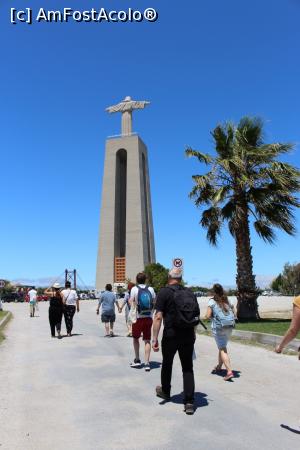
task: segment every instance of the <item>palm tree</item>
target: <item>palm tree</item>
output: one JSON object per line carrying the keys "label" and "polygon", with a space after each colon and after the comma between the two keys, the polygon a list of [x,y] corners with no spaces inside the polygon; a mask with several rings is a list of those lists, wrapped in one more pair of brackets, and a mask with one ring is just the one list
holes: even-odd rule
{"label": "palm tree", "polygon": [[263,140],[263,122],[257,118],[243,117],[237,126],[228,122],[223,125],[218,125],[212,133],[214,139],[216,154],[215,158],[209,155],[190,148],[186,149],[186,155],[190,157],[196,157],[200,163],[209,166],[210,170],[205,175],[193,175],[194,186],[190,194],[196,205],[202,209],[200,224],[207,230],[207,239],[212,245],[216,245],[224,222],[227,222],[231,235],[235,238],[237,265],[237,273],[236,278],[238,306],[238,318],[253,319],[258,318],[257,299],[258,293],[253,272],[253,263],[250,238],[250,224],[263,240],[269,243],[274,243],[275,237],[274,227],[280,229],[291,235],[295,234],[293,207],[300,207],[296,194],[300,189],[300,171],[292,165],[278,161],[277,157],[292,150],[293,145],[280,143],[266,144]]}

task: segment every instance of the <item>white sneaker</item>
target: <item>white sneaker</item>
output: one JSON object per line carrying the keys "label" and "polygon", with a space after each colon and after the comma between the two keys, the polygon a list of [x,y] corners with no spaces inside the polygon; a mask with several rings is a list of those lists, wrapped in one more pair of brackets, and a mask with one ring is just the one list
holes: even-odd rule
{"label": "white sneaker", "polygon": [[133,361],[130,365],[132,368],[136,368],[141,367],[141,361],[138,359],[134,359],[134,363]]}
{"label": "white sneaker", "polygon": [[151,370],[149,362],[148,364],[147,362],[144,366],[146,372],[149,372]]}

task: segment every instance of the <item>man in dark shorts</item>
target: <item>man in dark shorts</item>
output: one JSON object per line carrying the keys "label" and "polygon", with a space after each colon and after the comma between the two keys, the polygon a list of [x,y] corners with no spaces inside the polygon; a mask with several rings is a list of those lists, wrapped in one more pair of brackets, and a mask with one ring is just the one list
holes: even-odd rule
{"label": "man in dark shorts", "polygon": [[174,299],[175,293],[179,291],[186,293],[193,303],[195,301],[195,316],[200,316],[200,311],[197,300],[191,291],[181,286],[182,276],[182,269],[174,268],[169,271],[168,286],[161,289],[158,293],[155,308],[155,315],[153,321],[153,332],[152,347],[155,352],[159,351],[158,337],[162,321],[164,319],[164,326],[162,342],[162,353],[163,359],[161,373],[161,386],[156,386],[156,395],[165,400],[170,400],[172,370],[174,355],[178,352],[181,363],[183,375],[184,398],[185,412],[191,416],[194,412],[194,393],[195,387],[193,367],[193,356],[195,337],[195,330],[193,326],[189,328],[179,328],[175,326],[177,312]]}
{"label": "man in dark shorts", "polygon": [[112,291],[112,284],[107,284],[105,288],[106,289],[101,295],[99,301],[98,307],[96,311],[98,315],[99,313],[100,306],[102,306],[101,320],[105,327],[106,337],[111,336],[109,337],[114,337],[113,328],[116,317],[115,312],[115,304],[117,304],[118,311],[120,312],[120,307],[115,295]]}
{"label": "man in dark shorts", "polygon": [[155,297],[155,293],[153,288],[146,285],[146,273],[138,273],[136,279],[136,285],[131,290],[129,303],[137,307],[137,319],[136,323],[132,324],[132,333],[135,356],[134,360],[130,365],[135,368],[139,368],[142,366],[139,353],[140,347],[139,339],[142,334],[145,345],[145,363],[144,365],[145,371],[150,372],[150,363],[149,363],[151,348],[151,337],[152,319]]}

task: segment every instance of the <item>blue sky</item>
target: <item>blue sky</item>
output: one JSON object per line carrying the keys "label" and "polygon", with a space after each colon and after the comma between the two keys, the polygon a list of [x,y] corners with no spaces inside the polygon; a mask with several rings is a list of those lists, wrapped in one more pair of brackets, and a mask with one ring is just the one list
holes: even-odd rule
{"label": "blue sky", "polygon": [[[95,279],[101,189],[105,140],[107,136],[120,133],[120,119],[118,115],[109,116],[103,109],[129,95],[138,100],[151,100],[151,105],[144,111],[134,113],[134,128],[148,145],[157,260],[168,267],[174,255],[183,257],[185,262],[185,279],[192,284],[209,283],[218,280],[226,285],[235,284],[235,247],[232,239],[225,230],[218,249],[210,247],[199,224],[199,213],[188,198],[192,183],[191,176],[200,171],[197,162],[184,158],[184,149],[188,145],[203,151],[214,152],[210,132],[217,123],[227,120],[237,121],[244,115],[258,115],[265,120],[266,141],[286,141],[299,142],[300,97],[299,92],[300,66],[300,0],[274,0],[243,2],[237,0],[193,1],[131,0],[94,2],[89,0],[65,3],[61,0],[4,1],[0,5],[1,70],[0,75],[1,166],[0,277],[11,279],[35,279],[58,275],[67,267],[76,267],[86,284],[93,284]],[[39,23],[10,25],[9,20],[9,7],[31,7],[36,11],[40,6],[53,10],[73,5],[76,10],[104,6],[116,9],[154,7],[159,11],[159,20],[154,23],[65,23],[61,24]],[[255,273],[262,279],[278,273],[286,261],[299,261],[299,233],[295,239],[279,233],[276,245],[270,246],[263,243],[252,233],[252,241]],[[300,167],[299,144],[286,160]],[[296,214],[298,230],[300,214],[299,210]]]}

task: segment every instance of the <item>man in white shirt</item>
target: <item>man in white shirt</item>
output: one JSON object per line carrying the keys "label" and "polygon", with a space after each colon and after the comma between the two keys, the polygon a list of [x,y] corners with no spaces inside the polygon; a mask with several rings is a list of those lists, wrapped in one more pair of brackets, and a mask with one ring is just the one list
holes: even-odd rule
{"label": "man in white shirt", "polygon": [[29,299],[30,313],[30,317],[34,317],[35,312],[35,308],[37,300],[37,290],[36,292],[34,285],[28,292]]}
{"label": "man in white shirt", "polygon": [[139,340],[142,334],[145,345],[145,371],[150,371],[150,366],[149,362],[151,349],[151,338],[152,318],[154,307],[155,297],[155,293],[153,288],[146,285],[146,273],[137,273],[136,280],[137,285],[132,288],[130,294],[130,305],[137,308],[137,319],[136,323],[132,324],[132,331],[133,343],[135,354],[135,358],[133,363],[130,366],[136,368],[141,367],[141,362],[139,354],[140,345]]}
{"label": "man in white shirt", "polygon": [[64,307],[64,315],[67,333],[67,334],[70,338],[73,327],[73,319],[76,309],[79,314],[79,301],[78,296],[76,290],[72,289],[71,290],[71,285],[70,281],[66,281],[65,285],[65,289],[61,291]]}

